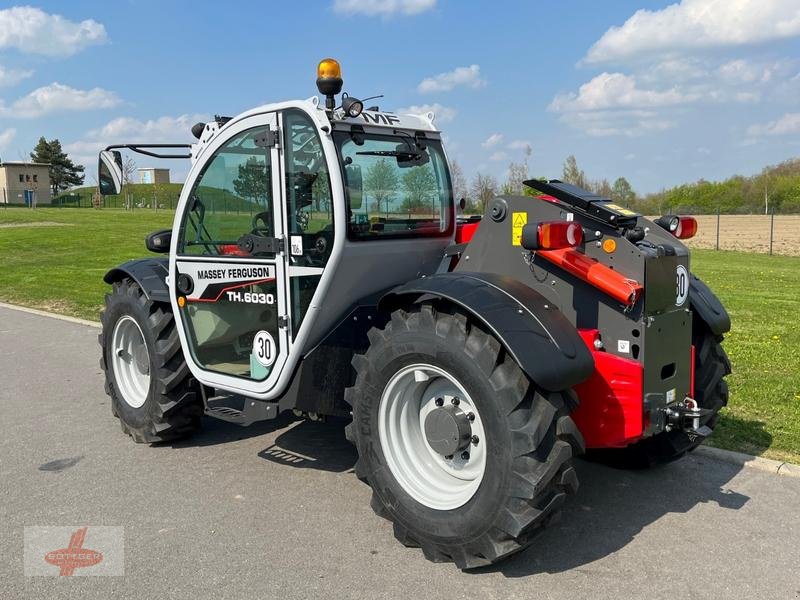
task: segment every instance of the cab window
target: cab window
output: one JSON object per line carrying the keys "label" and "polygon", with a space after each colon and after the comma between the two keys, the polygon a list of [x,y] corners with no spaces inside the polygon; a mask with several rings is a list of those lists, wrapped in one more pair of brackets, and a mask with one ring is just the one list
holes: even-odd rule
{"label": "cab window", "polygon": [[391,238],[432,237],[449,236],[452,232],[452,189],[441,144],[438,140],[421,140],[410,135],[393,136],[338,133],[336,140],[342,163],[348,206],[348,236],[355,240],[373,240]]}
{"label": "cab window", "polygon": [[270,150],[264,142],[268,128],[263,126],[240,133],[220,148],[206,165],[192,187],[181,230],[179,252],[183,254],[212,256],[223,255],[230,258],[252,257],[258,253],[247,253],[239,248],[238,241],[244,235],[250,233],[266,237],[274,236],[274,226],[270,155]]}
{"label": "cab window", "polygon": [[322,272],[330,257],[334,241],[333,207],[329,173],[323,147],[315,125],[307,114],[299,110],[287,110],[283,115],[285,160],[286,219],[289,240],[290,254],[289,272],[291,289],[290,295],[292,304],[292,331],[295,335],[303,321],[321,278]]}

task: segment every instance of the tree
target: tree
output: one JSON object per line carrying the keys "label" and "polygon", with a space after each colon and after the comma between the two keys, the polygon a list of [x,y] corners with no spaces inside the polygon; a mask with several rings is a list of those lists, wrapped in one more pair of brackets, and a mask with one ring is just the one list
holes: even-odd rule
{"label": "tree", "polygon": [[398,190],[398,176],[396,170],[388,163],[386,159],[380,159],[369,167],[363,180],[363,187],[365,192],[373,197],[377,205],[377,210],[380,211],[385,201],[385,212],[388,219],[389,212],[389,206],[395,195]]}
{"label": "tree", "polygon": [[136,163],[132,157],[127,157],[123,160],[122,173],[123,176],[122,181],[123,185],[125,185],[133,183],[133,176],[136,171],[137,167]]}
{"label": "tree", "polygon": [[467,191],[467,186],[466,179],[459,163],[454,159],[449,160],[449,167],[452,185],[453,195],[456,202],[458,202],[463,198],[466,200],[468,192]]}
{"label": "tree", "polygon": [[576,159],[574,155],[567,156],[567,158],[563,166],[562,180],[567,183],[583,188],[587,188],[587,182],[585,174],[583,170],[579,169]]}
{"label": "tree", "polygon": [[[424,211],[428,206],[433,204],[437,196],[438,188],[436,179],[431,168],[427,167],[412,167],[402,178],[406,195],[402,205],[402,210],[411,213]],[[433,211],[435,214],[435,207]]]}
{"label": "tree", "polygon": [[51,164],[49,170],[52,196],[56,196],[59,192],[74,187],[82,185],[84,181],[84,166],[75,164],[63,150],[60,142],[57,138],[50,141],[41,136],[30,157],[35,162]]}
{"label": "tree", "polygon": [[122,183],[126,193],[125,196],[125,209],[132,209],[130,184],[133,183],[133,176],[136,170],[136,164],[133,158],[128,156],[123,160],[122,169]]}
{"label": "tree", "polygon": [[496,179],[490,175],[484,175],[479,173],[472,179],[471,189],[471,193],[481,212],[485,212],[486,206],[489,201],[498,195],[498,184]]}
{"label": "tree", "polygon": [[252,156],[247,159],[246,164],[238,166],[238,176],[233,182],[233,187],[235,192],[239,197],[250,200],[252,202],[257,202],[267,197],[267,184],[268,180],[266,170],[266,163],[258,160],[256,156]]}
{"label": "tree", "polygon": [[596,194],[602,197],[607,198],[611,198],[613,194],[613,190],[610,184],[607,179],[603,179],[598,182],[592,183],[594,184],[589,184],[589,188]]}
{"label": "tree", "polygon": [[503,194],[520,195],[524,195],[524,187],[523,182],[528,179],[529,179],[527,161],[520,163],[510,162],[506,181],[503,185],[502,190]]}
{"label": "tree", "polygon": [[612,190],[612,199],[616,202],[625,206],[629,206],[635,200],[635,194],[629,182],[623,177],[619,177],[614,182]]}

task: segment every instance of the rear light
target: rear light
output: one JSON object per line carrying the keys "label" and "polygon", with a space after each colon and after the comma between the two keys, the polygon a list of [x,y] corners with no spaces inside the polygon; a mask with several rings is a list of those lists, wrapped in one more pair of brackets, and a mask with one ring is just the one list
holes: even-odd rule
{"label": "rear light", "polygon": [[654,222],[679,239],[687,239],[691,238],[696,234],[698,226],[696,219],[689,216],[681,216],[670,215],[661,217]]}
{"label": "rear light", "polygon": [[688,216],[681,216],[679,219],[679,225],[677,229],[674,233],[675,237],[682,239],[687,239],[691,238],[696,234],[698,227],[696,219]]}
{"label": "rear light", "polygon": [[537,227],[538,249],[545,250],[551,250],[579,246],[583,241],[583,230],[581,225],[575,222],[559,221],[545,222],[539,223]]}

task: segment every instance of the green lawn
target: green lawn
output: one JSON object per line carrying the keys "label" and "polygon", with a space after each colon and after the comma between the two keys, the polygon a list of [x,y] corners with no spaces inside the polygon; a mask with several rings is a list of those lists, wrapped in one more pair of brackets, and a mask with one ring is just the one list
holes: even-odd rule
{"label": "green lawn", "polygon": [[[800,258],[698,250],[693,253],[693,270],[719,294],[731,314],[734,328],[724,343],[733,363],[734,373],[730,378],[731,400],[711,441],[716,446],[800,463],[800,330],[797,319],[800,312]],[[0,274],[0,300],[90,319],[97,319],[107,287],[101,279],[108,268],[130,258],[147,255],[142,240],[147,233],[172,226],[173,212],[142,210],[127,212],[117,210],[0,208],[0,255],[4,259]]]}
{"label": "green lawn", "polygon": [[708,283],[721,299],[731,315],[733,329],[727,336],[724,346],[733,364],[733,374],[728,378],[731,395],[730,404],[710,441],[715,446],[792,462],[800,463],[800,328],[797,323],[800,312],[800,258],[760,255],[748,253],[695,250],[693,254],[692,270]]}
{"label": "green lawn", "polygon": [[[132,258],[148,255],[144,245],[144,236],[152,231],[171,227],[174,211],[139,210],[131,212],[110,209],[0,208],[0,256],[4,257],[0,272],[0,300],[94,320],[98,318],[107,286],[101,279],[110,267]],[[18,226],[33,223],[46,226]]]}

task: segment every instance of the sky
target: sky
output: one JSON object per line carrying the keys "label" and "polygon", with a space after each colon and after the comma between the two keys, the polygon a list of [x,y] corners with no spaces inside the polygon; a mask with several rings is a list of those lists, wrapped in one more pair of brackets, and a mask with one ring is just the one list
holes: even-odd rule
{"label": "sky", "polygon": [[[108,144],[124,142],[191,142],[190,126],[215,114],[233,115],[264,103],[314,96],[317,61],[330,55],[342,64],[345,91],[359,98],[382,93],[381,110],[434,111],[450,157],[458,161],[468,177],[480,171],[504,179],[510,161],[523,161],[530,147],[529,167],[532,175],[558,178],[565,158],[573,153],[590,179],[626,177],[639,194],[702,178],[716,181],[737,173],[748,175],[800,153],[800,0],[681,0],[676,3],[651,0],[476,1],[466,0],[324,0],[300,2],[230,1],[226,3],[132,0],[98,2],[74,0],[11,6],[0,3],[0,158],[8,162],[26,157],[40,136],[59,139],[72,158],[94,173],[97,151]],[[189,166],[172,163],[173,181],[181,177]],[[134,156],[139,167],[155,166],[149,158]]]}

